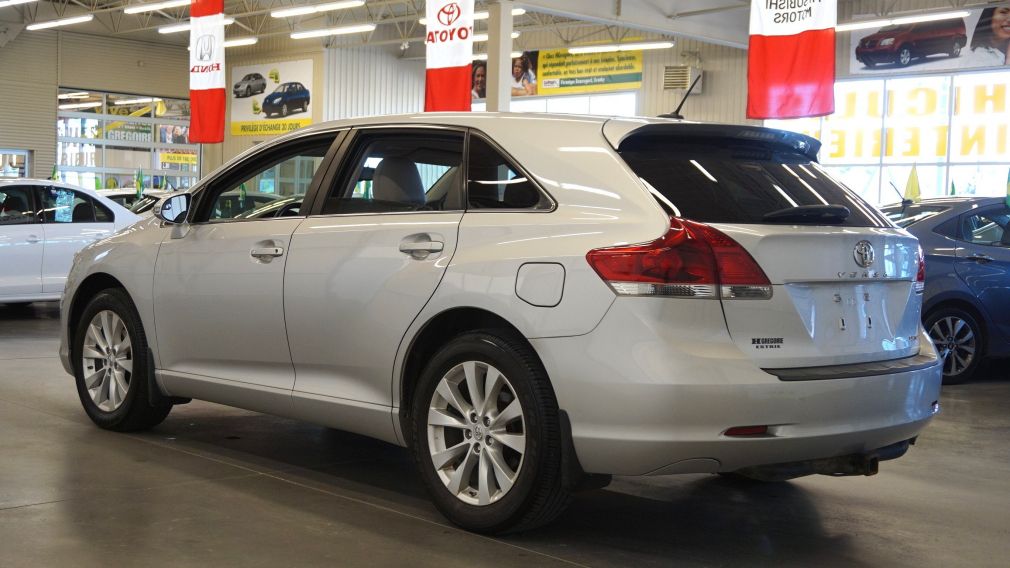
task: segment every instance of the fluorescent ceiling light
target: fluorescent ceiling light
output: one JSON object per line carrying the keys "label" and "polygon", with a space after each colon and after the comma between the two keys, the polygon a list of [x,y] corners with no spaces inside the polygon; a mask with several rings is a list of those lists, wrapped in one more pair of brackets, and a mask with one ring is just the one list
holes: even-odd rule
{"label": "fluorescent ceiling light", "polygon": [[[482,53],[480,54],[476,54],[473,56],[473,60],[478,60],[485,61],[489,58],[487,53]],[[510,55],[511,58],[517,58],[522,56],[522,52],[518,51],[513,51]]]}
{"label": "fluorescent ceiling light", "polygon": [[167,0],[167,1],[145,4],[132,5],[124,8],[124,14],[135,14],[185,6],[189,6],[191,4],[191,0]]}
{"label": "fluorescent ceiling light", "polygon": [[238,38],[230,40],[226,40],[223,44],[225,48],[234,47],[254,45],[258,43],[258,37],[247,37],[245,38]]}
{"label": "fluorescent ceiling light", "polygon": [[87,15],[37,23],[31,24],[26,26],[26,29],[31,31],[75,24],[89,22],[94,19],[94,14],[88,14]]}
{"label": "fluorescent ceiling light", "polygon": [[298,16],[330,11],[360,7],[366,3],[362,0],[347,0],[337,2],[308,6],[296,7],[278,10],[271,12],[271,16],[275,18],[281,18]]}
{"label": "fluorescent ceiling light", "polygon": [[17,5],[24,4],[37,1],[38,0],[4,0],[0,2],[0,8],[2,8]]}
{"label": "fluorescent ceiling light", "polygon": [[154,102],[158,102],[163,99],[158,98],[148,97],[144,97],[145,98],[126,99],[114,101],[113,105],[129,105],[150,103]]}
{"label": "fluorescent ceiling light", "polygon": [[[489,18],[489,11],[475,11],[473,17],[474,20],[485,20]],[[520,16],[525,14],[526,10],[522,8],[514,8],[511,12],[512,16]],[[427,18],[421,18],[417,21],[422,25],[427,25]]]}
{"label": "fluorescent ceiling light", "polygon": [[294,32],[290,34],[291,39],[303,39],[336,35],[341,35],[370,32],[375,30],[376,24],[365,24],[342,27],[322,29],[302,32]]}
{"label": "fluorescent ceiling light", "polygon": [[102,106],[102,102],[88,102],[86,103],[82,103],[66,104],[58,105],[59,110],[74,110],[79,109],[94,108]]}
{"label": "fluorescent ceiling light", "polygon": [[59,100],[73,99],[88,98],[91,94],[88,92],[74,92],[72,93],[67,93],[59,94],[58,97]]}
{"label": "fluorescent ceiling light", "polygon": [[587,54],[626,51],[630,51],[660,49],[666,49],[674,47],[674,41],[661,41],[659,42],[645,42],[635,43],[613,44],[594,46],[574,47],[567,50],[569,54]]}
{"label": "fluorescent ceiling light", "polygon": [[[473,42],[487,42],[489,37],[487,33],[486,33],[473,34]],[[518,38],[520,36],[520,32],[514,30],[511,34],[511,38],[514,39]]]}
{"label": "fluorescent ceiling light", "polygon": [[[175,24],[158,28],[158,33],[163,34],[169,34],[191,30],[191,22],[184,22],[186,23]],[[234,18],[226,17],[223,20],[224,25],[230,25],[235,22]]]}
{"label": "fluorescent ceiling light", "polygon": [[943,20],[959,18],[966,18],[972,14],[968,11],[955,11],[949,12],[908,16],[888,19],[883,19],[844,23],[836,26],[836,32],[852,31],[856,30],[872,28],[878,28],[891,25],[899,25]]}

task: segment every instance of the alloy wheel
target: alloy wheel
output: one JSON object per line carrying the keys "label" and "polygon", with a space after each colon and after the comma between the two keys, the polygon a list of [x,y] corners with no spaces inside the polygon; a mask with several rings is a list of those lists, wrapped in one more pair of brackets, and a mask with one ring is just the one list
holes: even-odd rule
{"label": "alloy wheel", "polygon": [[102,411],[113,412],[122,405],[129,391],[133,372],[133,349],[129,333],[123,320],[111,310],[104,310],[97,313],[88,325],[84,340],[82,352],[82,364],[85,386],[94,404]]}
{"label": "alloy wheel", "polygon": [[943,374],[949,376],[956,376],[961,374],[972,364],[977,346],[975,333],[966,321],[956,316],[947,316],[939,319],[930,327],[929,335],[944,360],[943,367]]}
{"label": "alloy wheel", "polygon": [[902,48],[899,54],[899,62],[902,66],[906,66],[910,63],[912,58],[910,50],[907,48]]}
{"label": "alloy wheel", "polygon": [[451,368],[438,383],[429,406],[427,421],[428,446],[432,463],[438,476],[451,494],[467,504],[484,506],[497,502],[511,490],[521,470],[526,449],[526,426],[522,405],[508,379],[495,366],[479,361],[466,361]]}

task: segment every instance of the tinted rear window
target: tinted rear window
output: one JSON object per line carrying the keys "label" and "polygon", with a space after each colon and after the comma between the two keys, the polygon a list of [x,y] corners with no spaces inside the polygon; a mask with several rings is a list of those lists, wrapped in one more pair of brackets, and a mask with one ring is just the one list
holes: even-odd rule
{"label": "tinted rear window", "polygon": [[763,215],[791,207],[810,205],[843,205],[851,211],[849,217],[835,226],[888,227],[892,226],[882,215],[852,192],[829,176],[807,156],[777,145],[742,139],[718,138],[673,137],[669,135],[638,135],[623,141],[618,152],[637,175],[658,191],[675,208],[674,215],[702,222],[764,224]]}
{"label": "tinted rear window", "polygon": [[882,209],[882,212],[895,224],[902,228],[905,228],[913,224],[933,217],[948,210],[950,207],[915,204],[910,204],[905,206],[899,205],[888,206]]}

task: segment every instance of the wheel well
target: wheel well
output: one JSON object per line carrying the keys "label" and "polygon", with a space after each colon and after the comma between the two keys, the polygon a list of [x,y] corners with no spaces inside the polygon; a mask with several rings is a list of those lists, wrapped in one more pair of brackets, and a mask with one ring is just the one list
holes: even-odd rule
{"label": "wheel well", "polygon": [[91,299],[101,292],[108,289],[115,288],[125,289],[124,285],[112,276],[105,273],[96,273],[87,277],[78,287],[74,297],[71,302],[70,310],[68,320],[68,339],[70,347],[72,348],[76,329],[75,324]]}
{"label": "wheel well", "polygon": [[400,391],[400,410],[401,430],[409,443],[410,429],[408,423],[413,392],[424,366],[449,339],[462,333],[478,330],[491,330],[509,335],[525,344],[535,354],[535,350],[522,333],[512,324],[497,314],[478,308],[465,307],[450,309],[439,314],[430,320],[415,337],[410,346],[401,372]]}

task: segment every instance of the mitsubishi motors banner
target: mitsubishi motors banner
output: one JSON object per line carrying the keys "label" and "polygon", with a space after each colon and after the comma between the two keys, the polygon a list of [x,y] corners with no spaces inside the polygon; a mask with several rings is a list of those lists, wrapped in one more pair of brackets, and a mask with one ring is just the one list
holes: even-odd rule
{"label": "mitsubishi motors banner", "polygon": [[835,76],[835,27],[837,19],[837,0],[751,0],[750,35],[748,58],[748,94],[747,117],[752,119],[808,117],[830,114],[834,110],[833,87]]}
{"label": "mitsubishi motors banner", "polygon": [[471,63],[473,55],[473,22],[474,0],[428,0],[426,4],[427,31],[426,36],[426,76],[425,111],[471,111]]}
{"label": "mitsubishi motors banner", "polygon": [[223,141],[225,113],[225,64],[223,0],[193,0],[190,8],[191,20],[190,55],[190,88],[191,110],[190,141],[194,143],[219,143]]}

